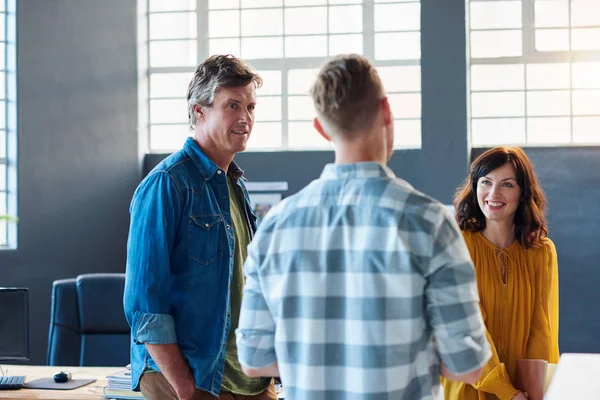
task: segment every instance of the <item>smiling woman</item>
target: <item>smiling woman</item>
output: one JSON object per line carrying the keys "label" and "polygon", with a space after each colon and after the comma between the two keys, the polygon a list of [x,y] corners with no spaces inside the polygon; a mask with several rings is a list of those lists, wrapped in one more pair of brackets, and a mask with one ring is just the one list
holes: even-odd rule
{"label": "smiling woman", "polygon": [[525,153],[520,148],[498,147],[486,151],[473,162],[469,175],[455,196],[456,218],[468,247],[475,267],[482,312],[487,330],[487,337],[492,347],[493,356],[484,369],[480,380],[471,385],[448,381],[443,379],[445,398],[450,400],[525,399],[525,395],[513,386],[517,359],[542,359],[555,364],[558,360],[558,271],[556,248],[548,237],[545,217],[546,199],[535,174],[531,163]]}

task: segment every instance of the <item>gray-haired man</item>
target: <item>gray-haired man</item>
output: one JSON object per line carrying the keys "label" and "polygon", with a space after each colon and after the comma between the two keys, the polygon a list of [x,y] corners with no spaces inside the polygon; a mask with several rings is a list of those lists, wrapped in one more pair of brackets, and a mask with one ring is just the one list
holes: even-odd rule
{"label": "gray-haired man", "polygon": [[255,219],[249,206],[249,198],[242,179],[243,172],[233,161],[235,154],[244,150],[253,127],[256,90],[263,83],[257,73],[240,60],[231,56],[212,56],[198,66],[190,83],[187,97],[189,121],[194,136],[186,141],[183,148],[157,165],[136,189],[131,205],[131,223],[128,246],[127,274],[124,301],[126,315],[131,328],[132,387],[141,390],[146,399],[198,399],[216,397],[223,399],[277,399],[270,378],[247,378],[238,363],[234,332],[237,326],[241,301],[243,278],[242,266],[246,256],[246,248],[256,228]]}

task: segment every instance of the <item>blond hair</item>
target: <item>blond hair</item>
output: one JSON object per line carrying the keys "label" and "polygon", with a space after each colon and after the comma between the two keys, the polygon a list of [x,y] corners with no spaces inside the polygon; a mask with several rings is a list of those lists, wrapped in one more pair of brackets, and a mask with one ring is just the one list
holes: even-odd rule
{"label": "blond hair", "polygon": [[335,56],[322,67],[310,91],[317,114],[333,132],[327,132],[331,135],[343,134],[346,138],[351,139],[356,133],[369,130],[372,126],[375,120],[381,100],[385,97],[385,91],[375,67],[365,58],[356,54]]}

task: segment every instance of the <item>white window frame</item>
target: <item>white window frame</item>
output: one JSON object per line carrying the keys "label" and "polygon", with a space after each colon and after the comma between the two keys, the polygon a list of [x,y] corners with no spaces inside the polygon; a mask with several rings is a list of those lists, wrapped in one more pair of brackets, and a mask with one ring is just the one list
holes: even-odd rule
{"label": "white window frame", "polygon": [[4,11],[0,12],[0,17],[4,19],[4,39],[0,41],[4,46],[4,68],[0,68],[0,72],[4,74],[4,90],[2,94],[4,113],[4,128],[2,128],[4,139],[4,154],[0,154],[0,164],[4,170],[2,178],[6,184],[0,190],[0,216],[0,250],[16,249],[17,245],[17,142],[16,83],[16,0],[0,0],[3,5]]}
{"label": "white window frame", "polygon": [[[521,0],[522,31],[522,55],[514,57],[484,58],[472,58],[470,54],[471,48],[470,40],[472,31],[496,31],[513,29],[471,29],[469,10],[472,3],[495,2],[499,0],[467,0],[467,19],[468,67],[469,129],[469,138],[471,138],[473,121],[477,119],[486,119],[486,117],[473,118],[471,114],[472,108],[472,94],[481,92],[471,90],[471,67],[475,65],[523,65],[525,87],[517,91],[524,91],[524,117],[489,117],[494,118],[516,119],[521,118],[525,119],[525,141],[502,143],[504,145],[516,145],[524,147],[567,147],[600,146],[600,131],[597,140],[589,143],[583,142],[574,142],[573,136],[574,132],[574,117],[578,117],[573,112],[573,78],[570,72],[570,85],[568,89],[547,89],[550,90],[562,90],[569,91],[570,111],[568,115],[558,117],[570,118],[570,142],[548,143],[529,142],[527,120],[533,116],[527,116],[527,104],[526,97],[528,92],[527,83],[527,65],[536,64],[554,64],[567,63],[571,72],[572,63],[587,62],[600,62],[600,50],[591,50],[537,51],[535,45],[535,30],[545,28],[535,28],[535,0]],[[570,14],[573,0],[569,0],[569,14],[568,18],[569,44],[571,40],[571,30],[579,28],[572,28]],[[473,147],[486,147],[494,145],[500,145],[500,143],[480,144]],[[497,90],[498,93],[505,93],[511,90]],[[600,117],[600,113],[596,115],[585,115],[593,117]],[[589,26],[593,28],[600,28],[600,26]],[[536,91],[544,91],[539,89],[530,89]],[[495,92],[486,90],[482,92]]]}
{"label": "white window frame", "polygon": [[[139,116],[140,152],[146,151],[152,153],[163,153],[163,150],[156,150],[152,149],[150,129],[154,125],[171,125],[178,126],[182,123],[150,123],[150,84],[149,75],[156,73],[190,73],[194,72],[194,67],[150,67],[149,40],[150,36],[149,17],[149,0],[138,0],[138,19],[145,18],[138,26],[138,37],[144,40],[139,40],[138,54],[141,61],[138,68],[140,84],[139,97],[140,101]],[[326,151],[332,148],[325,143],[323,147],[315,148],[302,148],[289,146],[288,122],[297,122],[288,118],[288,74],[289,70],[306,69],[317,69],[321,67],[328,57],[309,57],[305,58],[244,59],[258,71],[271,70],[281,71],[281,94],[276,96],[281,96],[281,120],[275,121],[281,123],[282,134],[280,147],[266,148],[248,148],[245,152],[280,151]],[[375,60],[375,29],[374,25],[375,9],[375,0],[362,0],[362,18],[363,56],[372,61],[376,67],[420,66],[422,59],[396,60]],[[196,0],[197,26],[197,64],[209,56],[208,47],[208,0]],[[420,0],[396,0],[395,4],[410,3],[420,3]],[[421,86],[419,91],[395,92],[388,94],[421,94]],[[420,118],[401,118],[396,117],[395,121],[420,121]],[[392,33],[416,32],[420,34],[420,30],[396,30]],[[403,149],[422,147],[418,146],[395,147]],[[294,6],[294,8],[312,7],[314,6]],[[386,31],[377,31],[376,33],[389,33]],[[152,97],[152,100],[166,99]],[[419,133],[422,141],[422,129]],[[184,38],[164,40],[176,40]]]}

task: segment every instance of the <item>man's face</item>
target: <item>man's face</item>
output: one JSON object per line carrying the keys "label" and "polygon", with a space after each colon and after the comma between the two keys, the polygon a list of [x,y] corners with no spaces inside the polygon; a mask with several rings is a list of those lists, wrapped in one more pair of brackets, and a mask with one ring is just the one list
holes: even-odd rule
{"label": "man's face", "polygon": [[232,156],[246,149],[247,141],[252,131],[254,120],[254,110],[256,103],[256,94],[254,82],[244,87],[226,88],[219,88],[215,91],[213,103],[210,107],[202,107],[199,117],[199,123],[203,135],[212,148]]}

